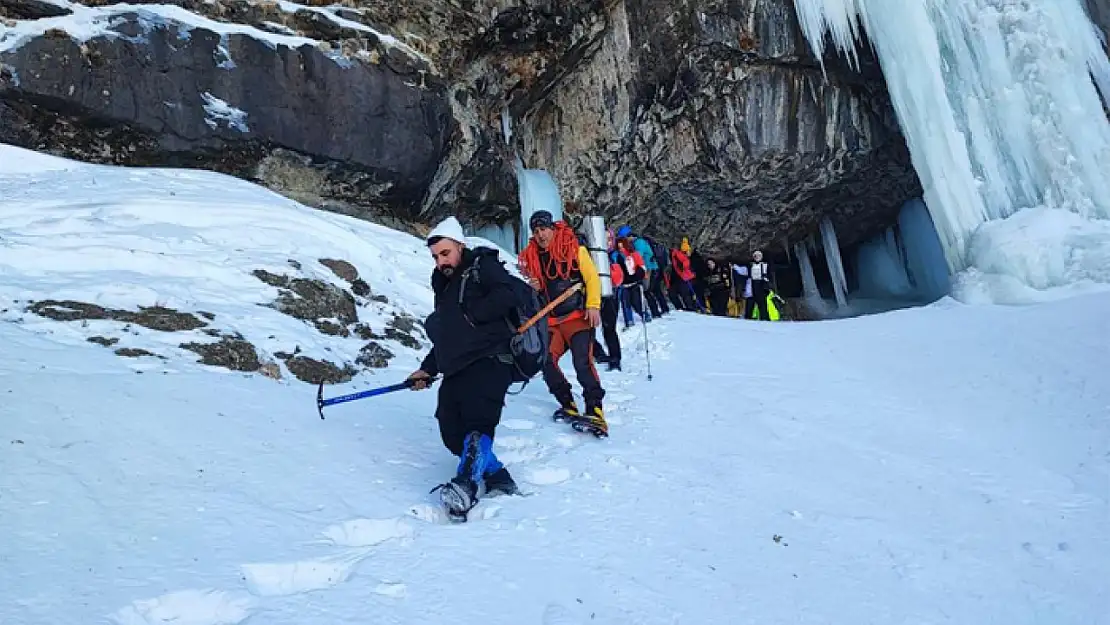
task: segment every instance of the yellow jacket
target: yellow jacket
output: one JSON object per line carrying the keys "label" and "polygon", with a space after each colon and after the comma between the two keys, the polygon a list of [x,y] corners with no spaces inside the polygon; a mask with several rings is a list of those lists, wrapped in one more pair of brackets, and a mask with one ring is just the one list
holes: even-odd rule
{"label": "yellow jacket", "polygon": [[598,270],[593,262],[588,249],[583,245],[578,245],[578,259],[579,269],[585,286],[586,304],[586,309],[600,309],[601,303],[601,284]]}

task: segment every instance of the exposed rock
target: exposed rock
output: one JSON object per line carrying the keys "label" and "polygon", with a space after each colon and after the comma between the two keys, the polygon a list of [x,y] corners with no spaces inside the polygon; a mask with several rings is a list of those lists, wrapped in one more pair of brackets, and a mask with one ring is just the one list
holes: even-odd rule
{"label": "exposed rock", "polygon": [[100,336],[92,336],[87,339],[87,341],[101,345],[107,347],[114,345],[119,342],[119,338],[111,337],[111,338]]}
{"label": "exposed rock", "polygon": [[[315,182],[290,194],[300,199],[326,198],[363,217],[384,214],[413,218],[447,148],[453,125],[444,85],[418,57],[401,53],[372,34],[344,31],[311,33],[322,37],[348,37],[346,53],[329,52],[312,45],[275,47],[250,35],[224,35],[120,9],[111,25],[113,36],[100,36],[79,42],[61,30],[34,39],[0,56],[18,78],[0,83],[0,140],[92,161],[115,164],[202,167],[264,182],[281,190],[294,178],[312,177]],[[212,113],[204,108],[219,99],[246,114],[238,120]],[[295,156],[280,171],[262,166],[278,147]],[[247,3],[221,3],[224,21],[251,20],[250,11],[232,12]],[[316,13],[292,15],[297,26],[321,25]],[[213,3],[189,0],[182,3],[200,12],[215,10]]]}
{"label": "exposed rock", "polygon": [[383,368],[388,366],[388,361],[395,356],[391,351],[374,341],[370,341],[361,349],[355,362],[366,367],[379,368]]}
{"label": "exposed rock", "polygon": [[318,360],[303,356],[298,356],[286,360],[286,366],[293,375],[299,380],[313,384],[325,383],[330,384],[349,382],[358,371],[346,363],[341,367],[331,362],[324,360]]}
{"label": "exposed rock", "polygon": [[368,324],[361,323],[354,326],[353,331],[355,335],[364,340],[379,339],[384,338],[374,332]]}
{"label": "exposed rock", "polygon": [[98,305],[68,300],[43,300],[29,305],[27,310],[44,317],[59,321],[90,320],[112,320],[136,324],[150,329],[167,332],[194,330],[208,325],[194,315],[159,306],[149,307],[141,307],[138,312],[107,308]]}
{"label": "exposed rock", "polygon": [[1086,0],[1088,13],[1094,23],[1099,27],[1103,34],[1105,40],[1110,41],[1110,0]]}
{"label": "exposed rock", "polygon": [[552,171],[565,197],[612,218],[614,226],[628,222],[674,246],[685,234],[702,252],[745,255],[757,247],[782,255],[782,241],[800,239],[815,231],[821,216],[831,215],[845,246],[893,220],[902,202],[921,192],[875,60],[864,58],[863,74],[849,70],[830,57],[828,82],[800,36],[792,6],[782,0],[696,0],[684,4],[645,0],[618,2],[596,53],[565,78],[546,98],[528,111],[517,131],[529,166]]}
{"label": "exposed rock", "polygon": [[333,336],[350,337],[350,331],[344,326],[328,320],[324,320],[322,321],[314,321],[314,325],[319,332]]}
{"label": "exposed rock", "polygon": [[347,261],[327,258],[320,258],[319,262],[330,269],[338,277],[350,283],[360,278],[359,273],[356,267]]}
{"label": "exposed rock", "polygon": [[274,362],[264,362],[260,365],[259,372],[266,377],[278,380],[282,379],[281,366]]}
{"label": "exposed rock", "polygon": [[369,284],[359,276],[358,270],[350,263],[346,261],[333,259],[319,259],[320,263],[326,266],[334,272],[337,276],[351,284],[351,291],[356,295],[362,297],[369,297],[371,294],[371,289]]}
{"label": "exposed rock", "polygon": [[419,322],[412,316],[405,314],[400,314],[393,317],[387,325],[385,332],[385,337],[397,341],[406,347],[413,349],[419,349],[422,347],[420,341],[411,335]]}
{"label": "exposed rock", "polygon": [[5,17],[17,19],[36,19],[65,16],[72,13],[69,9],[41,0],[0,0],[0,17]]}
{"label": "exposed rock", "polygon": [[395,328],[390,327],[385,330],[385,338],[397,341],[404,346],[413,349],[420,349],[421,345],[420,341],[411,335]]}
{"label": "exposed rock", "polygon": [[240,335],[230,336],[225,335],[217,343],[183,343],[179,347],[196,353],[201,356],[199,362],[208,365],[222,367],[235,371],[244,371],[249,372],[258,371],[261,365],[257,352],[254,346]]}
{"label": "exposed rock", "polygon": [[[672,245],[684,234],[706,253],[745,254],[756,246],[781,257],[783,242],[809,236],[823,216],[831,216],[845,247],[892,222],[903,200],[921,193],[875,60],[865,56],[860,73],[829,55],[827,80],[801,36],[791,0],[584,0],[573,2],[506,0],[347,0],[288,11],[274,2],[174,0],[175,4],[210,17],[319,39],[320,45],[271,47],[247,35],[225,35],[180,26],[120,8],[112,35],[79,42],[59,30],[0,55],[0,141],[103,163],[203,167],[258,181],[299,201],[414,232],[450,211],[472,226],[516,221],[518,197],[513,166],[518,151],[528,167],[547,169],[556,177],[564,197],[617,223],[628,222]],[[204,109],[215,97],[246,113],[238,118],[212,117]],[[500,115],[506,106],[514,123],[514,146],[501,137]],[[46,4],[4,0],[0,6]],[[1089,0],[1097,10],[1106,0]]]}
{"label": "exposed rock", "polygon": [[371,289],[368,283],[359,278],[351,282],[351,291],[356,295],[362,297],[371,297]]}
{"label": "exposed rock", "polygon": [[336,324],[331,320],[336,320],[343,326],[358,322],[356,303],[351,294],[329,283],[317,279],[295,278],[271,273],[258,268],[252,274],[267,284],[279,288],[279,295],[273,306],[278,310],[297,319],[313,322],[322,332]]}
{"label": "exposed rock", "polygon": [[139,348],[121,348],[114,351],[114,353],[122,357],[137,357],[150,356],[165,359],[165,357],[153,353],[147,350]]}

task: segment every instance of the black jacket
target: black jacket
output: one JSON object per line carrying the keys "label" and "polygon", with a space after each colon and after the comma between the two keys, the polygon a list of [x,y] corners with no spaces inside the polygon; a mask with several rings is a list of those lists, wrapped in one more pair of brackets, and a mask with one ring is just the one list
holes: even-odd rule
{"label": "black jacket", "polygon": [[[458,269],[449,279],[437,269],[433,271],[431,283],[435,294],[435,310],[425,321],[425,329],[434,346],[421,365],[422,370],[432,375],[441,374],[451,376],[480,359],[510,353],[509,341],[514,329],[505,321],[518,303],[510,282],[516,279],[507,272],[494,249],[480,247],[473,250],[465,249]],[[461,305],[459,294],[465,272],[477,261],[479,269],[467,282]]]}

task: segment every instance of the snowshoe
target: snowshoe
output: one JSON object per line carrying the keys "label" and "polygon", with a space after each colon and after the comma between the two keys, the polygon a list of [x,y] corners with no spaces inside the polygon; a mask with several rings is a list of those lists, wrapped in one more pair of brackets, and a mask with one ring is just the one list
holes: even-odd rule
{"label": "snowshoe", "polygon": [[491,444],[488,438],[473,431],[466,439],[465,448],[458,467],[456,476],[449,481],[434,488],[432,492],[439,491],[440,497],[448,515],[455,521],[465,521],[467,513],[476,505],[485,492],[482,476],[484,463],[486,459],[483,455],[482,443]]}
{"label": "snowshoe", "polygon": [[468,513],[478,502],[478,487],[471,479],[461,476],[457,476],[450,481],[435,487],[432,492],[439,491],[440,500],[449,518],[455,522],[466,522]]}
{"label": "snowshoe", "polygon": [[599,407],[595,407],[591,412],[586,415],[577,417],[570,421],[571,426],[575,431],[592,434],[598,438],[608,438],[608,426],[603,414],[603,410]]}
{"label": "snowshoe", "polygon": [[522,494],[519,488],[506,468],[502,467],[497,471],[486,476],[484,479],[487,496],[508,495],[517,495]]}
{"label": "snowshoe", "polygon": [[576,405],[572,403],[559,408],[552,415],[553,420],[557,422],[569,422],[581,417]]}
{"label": "snowshoe", "polygon": [[607,366],[607,370],[611,372],[614,371],[621,371],[621,365],[619,361],[610,361]]}

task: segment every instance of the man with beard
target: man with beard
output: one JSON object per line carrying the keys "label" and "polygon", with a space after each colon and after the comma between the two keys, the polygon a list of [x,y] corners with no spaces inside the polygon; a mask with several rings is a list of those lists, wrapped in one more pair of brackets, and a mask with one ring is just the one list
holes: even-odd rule
{"label": "man with beard", "polygon": [[517,280],[508,273],[500,261],[496,250],[483,247],[468,250],[461,225],[453,216],[433,228],[426,241],[436,265],[431,280],[435,296],[435,309],[425,322],[425,329],[434,346],[417,370],[409,376],[415,390],[426,388],[432,376],[443,375],[439,391],[436,416],[444,445],[459,458],[456,474],[451,480],[437,487],[444,505],[453,517],[463,517],[487,493],[513,494],[519,491],[508,471],[496,457],[492,448],[495,429],[500,420],[505,397],[513,378],[513,360],[510,345],[514,327],[506,321],[515,310],[518,300],[511,281]]}

